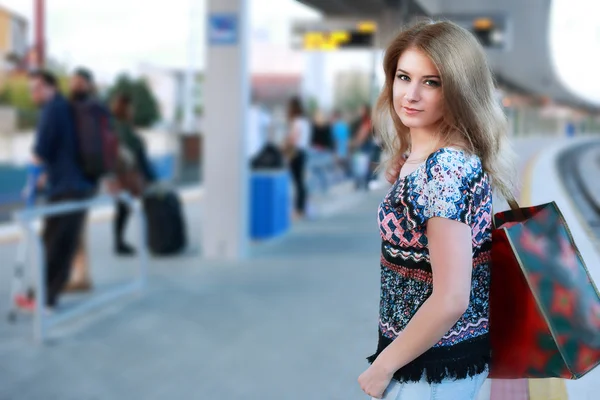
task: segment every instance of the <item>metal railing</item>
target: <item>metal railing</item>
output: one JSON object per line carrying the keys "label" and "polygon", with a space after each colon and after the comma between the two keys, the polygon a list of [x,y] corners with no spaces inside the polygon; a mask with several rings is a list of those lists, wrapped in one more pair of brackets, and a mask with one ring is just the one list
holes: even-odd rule
{"label": "metal railing", "polygon": [[[37,343],[44,343],[51,328],[65,321],[84,314],[94,308],[112,301],[122,296],[133,293],[141,293],[146,284],[148,257],[148,252],[146,246],[146,227],[142,205],[127,194],[117,196],[130,205],[138,225],[138,262],[137,275],[133,281],[123,283],[101,294],[94,295],[71,308],[48,315],[45,311],[46,291],[46,264],[44,246],[35,226],[37,220],[50,216],[114,205],[115,197],[103,196],[84,201],[75,201],[34,207],[25,209],[14,214],[14,218],[21,228],[24,235],[19,247],[17,264],[21,262],[23,267],[27,265],[27,250],[31,247],[33,251],[30,263],[35,274],[34,280],[35,294],[34,337]],[[16,312],[14,303],[12,313]]]}

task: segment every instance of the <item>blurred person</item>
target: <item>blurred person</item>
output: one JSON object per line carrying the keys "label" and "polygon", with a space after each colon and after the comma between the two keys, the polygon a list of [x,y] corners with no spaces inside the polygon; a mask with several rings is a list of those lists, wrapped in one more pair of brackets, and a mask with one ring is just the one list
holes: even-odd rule
{"label": "blurred person", "polygon": [[258,102],[254,97],[249,108],[247,148],[247,154],[250,160],[257,156],[262,149],[270,142],[268,133],[271,125],[271,117],[267,111]]}
{"label": "blurred person", "polygon": [[260,104],[254,96],[249,111],[247,139],[247,148],[250,161],[250,167],[254,170],[266,169],[275,170],[285,169],[286,165],[286,161],[281,148],[275,141],[273,134],[273,118],[271,113],[265,106]]}
{"label": "blurred person", "polygon": [[362,121],[364,113],[364,108],[369,106],[362,105],[356,109],[352,114],[350,120],[351,121],[349,126],[350,128],[350,138],[353,142],[356,137],[360,127],[362,125]]}
{"label": "blurred person", "polygon": [[344,120],[340,111],[337,110],[333,112],[332,119],[332,128],[335,147],[335,153],[337,162],[340,168],[343,170],[346,177],[350,175],[349,163],[348,159],[349,155],[350,135],[350,128],[348,123]]}
{"label": "blurred person", "polygon": [[[79,162],[78,145],[74,124],[68,102],[58,91],[56,78],[50,73],[43,70],[30,73],[30,88],[32,99],[41,109],[33,150],[33,164],[42,165],[45,171],[44,181],[47,186],[48,204],[88,199],[93,193],[94,185],[85,178]],[[45,217],[42,235],[44,246],[46,266],[46,295],[45,303],[50,311],[57,305],[60,294],[68,280],[70,269],[75,253],[85,217],[86,211],[78,211]],[[34,294],[28,296],[18,296],[15,303],[22,309],[33,310],[35,305]]]}
{"label": "blurred person", "polygon": [[381,162],[381,158],[383,150],[383,142],[379,134],[375,131],[373,131],[369,170],[368,173],[368,183],[369,189],[376,189],[380,187],[380,183],[378,179],[379,166]]}
{"label": "blurred person", "polygon": [[316,110],[313,117],[311,135],[311,147],[317,150],[328,152],[332,151],[334,148],[334,144],[331,125],[329,124],[325,115],[322,110]]}
{"label": "blurred person", "polygon": [[333,171],[334,163],[334,144],[331,125],[328,121],[325,115],[321,110],[317,109],[314,113],[311,126],[311,143],[308,161],[310,168],[311,175],[320,181],[321,191],[327,192],[329,185],[330,175]]}
{"label": "blurred person", "polygon": [[76,103],[94,100],[96,94],[96,90],[94,78],[92,71],[85,67],[77,67],[74,71],[70,79],[69,86],[69,95],[71,103]]}
{"label": "blurred person", "polygon": [[[79,129],[77,121],[85,110],[88,102],[95,102],[100,103],[95,97],[96,91],[93,74],[88,68],[82,67],[77,67],[71,77],[69,83],[69,101],[75,122],[75,129]],[[86,230],[82,229],[74,261],[71,268],[70,277],[68,282],[64,289],[65,292],[82,292],[91,290],[92,286],[86,248]],[[100,184],[99,180],[88,176],[87,179],[92,182],[96,191],[98,190]]]}
{"label": "blurred person", "polygon": [[[156,181],[156,175],[148,158],[145,144],[141,137],[135,132],[133,122],[133,107],[131,97],[124,93],[118,93],[111,102],[111,110],[119,140],[120,154],[117,170],[116,183],[119,189],[125,190],[134,196],[139,196],[143,193],[145,186]],[[131,212],[129,205],[124,201],[117,199],[116,204],[116,212],[114,218],[113,225],[115,242],[114,246],[116,254],[123,255],[134,255],[136,252],[134,247],[124,241],[125,230],[129,216]]]}
{"label": "blurred person", "polygon": [[375,399],[416,400],[435,398],[439,400],[475,400],[488,374],[491,353],[489,331],[490,256],[492,237],[492,187],[510,199],[513,164],[510,160],[506,120],[499,105],[494,98],[494,84],[483,48],[467,30],[449,22],[420,22],[400,33],[387,48],[383,64],[386,80],[376,106],[377,126],[390,156],[386,175],[393,185],[379,206],[378,217],[382,240],[379,333],[376,353],[367,358],[372,365],[357,379],[364,392]]}
{"label": "blurred person", "polygon": [[353,168],[353,176],[355,180],[355,185],[358,190],[369,190],[369,183],[371,167],[371,163],[374,143],[372,134],[373,130],[373,126],[371,118],[371,110],[370,105],[366,104],[361,106],[359,113],[359,117],[354,136],[351,143],[351,147],[353,151],[352,160]]}
{"label": "blurred person", "polygon": [[307,199],[306,176],[306,172],[307,152],[310,145],[310,124],[305,115],[303,106],[300,97],[292,97],[289,102],[287,110],[288,132],[284,144],[284,152],[288,157],[295,190],[295,202],[294,206],[297,219],[305,216]]}

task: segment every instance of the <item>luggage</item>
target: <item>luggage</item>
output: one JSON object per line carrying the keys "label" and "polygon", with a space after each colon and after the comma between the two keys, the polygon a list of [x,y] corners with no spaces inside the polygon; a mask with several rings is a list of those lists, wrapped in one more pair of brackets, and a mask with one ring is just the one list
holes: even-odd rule
{"label": "luggage", "polygon": [[511,206],[513,210],[495,214],[494,220],[490,298],[490,328],[492,355],[490,378],[510,379],[559,377],[569,379],[578,379],[600,364],[600,294],[587,269],[562,214],[554,202],[527,208],[519,208],[515,201]]}
{"label": "luggage", "polygon": [[185,224],[180,200],[176,192],[164,189],[160,190],[148,191],[143,198],[143,202],[146,219],[147,241],[149,250],[156,255],[166,255],[175,254],[183,250],[187,243]]}
{"label": "luggage", "polygon": [[285,158],[282,151],[277,147],[271,143],[269,143],[263,147],[259,153],[251,160],[251,168],[255,170],[260,169],[280,169],[285,167]]}

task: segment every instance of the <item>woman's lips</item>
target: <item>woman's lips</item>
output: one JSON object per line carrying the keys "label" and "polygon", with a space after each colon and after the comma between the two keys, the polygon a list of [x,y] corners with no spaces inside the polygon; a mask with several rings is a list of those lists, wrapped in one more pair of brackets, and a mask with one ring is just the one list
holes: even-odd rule
{"label": "woman's lips", "polygon": [[403,107],[405,113],[409,115],[413,115],[418,113],[422,111],[422,110],[415,109],[406,107]]}

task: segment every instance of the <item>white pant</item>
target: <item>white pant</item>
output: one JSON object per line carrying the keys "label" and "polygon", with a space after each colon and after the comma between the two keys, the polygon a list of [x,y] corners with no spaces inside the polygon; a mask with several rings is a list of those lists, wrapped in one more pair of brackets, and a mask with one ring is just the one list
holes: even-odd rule
{"label": "white pant", "polygon": [[396,380],[392,380],[385,393],[383,399],[388,400],[477,400],[479,392],[488,375],[488,371],[465,379],[455,380],[446,379],[439,383],[428,384],[424,378],[418,382],[400,383]]}

